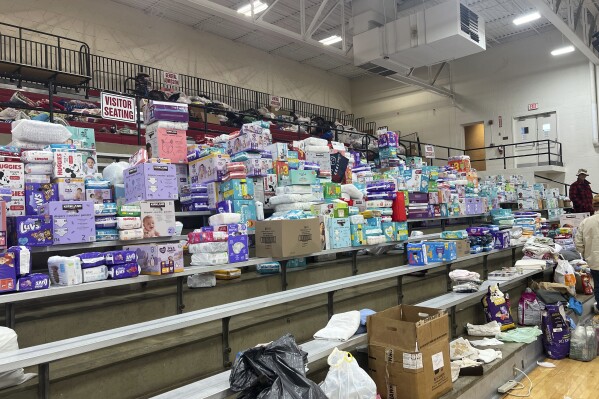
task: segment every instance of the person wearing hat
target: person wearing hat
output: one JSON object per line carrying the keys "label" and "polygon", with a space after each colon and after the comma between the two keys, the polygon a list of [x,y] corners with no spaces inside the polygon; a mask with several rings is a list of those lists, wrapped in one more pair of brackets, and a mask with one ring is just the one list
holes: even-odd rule
{"label": "person wearing hat", "polygon": [[569,198],[571,199],[575,213],[582,213],[589,212],[591,216],[594,214],[593,199],[593,191],[591,190],[590,183],[586,179],[588,173],[586,169],[579,169],[577,173],[578,180],[571,184],[569,191]]}

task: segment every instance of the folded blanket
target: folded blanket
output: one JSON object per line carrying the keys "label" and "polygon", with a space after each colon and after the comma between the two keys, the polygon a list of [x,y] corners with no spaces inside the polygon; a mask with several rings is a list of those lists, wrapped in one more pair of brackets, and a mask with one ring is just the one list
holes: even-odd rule
{"label": "folded blanket", "polygon": [[349,311],[351,312],[342,313],[333,315],[327,324],[327,326],[314,334],[314,339],[321,339],[345,341],[352,337],[360,326],[360,311]]}

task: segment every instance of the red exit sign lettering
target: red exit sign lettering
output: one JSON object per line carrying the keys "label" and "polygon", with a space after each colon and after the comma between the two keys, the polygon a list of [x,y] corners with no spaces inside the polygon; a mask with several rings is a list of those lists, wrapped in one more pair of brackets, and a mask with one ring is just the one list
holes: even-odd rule
{"label": "red exit sign lettering", "polygon": [[538,103],[530,103],[532,104],[528,104],[528,111],[538,110]]}

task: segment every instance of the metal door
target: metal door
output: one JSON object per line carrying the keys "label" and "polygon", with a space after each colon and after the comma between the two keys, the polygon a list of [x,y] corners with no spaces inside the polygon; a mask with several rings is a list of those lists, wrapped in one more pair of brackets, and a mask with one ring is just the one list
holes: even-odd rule
{"label": "metal door", "polygon": [[[517,156],[514,163],[516,167],[548,165],[559,161],[559,149],[557,143],[558,134],[557,129],[557,116],[555,112],[540,114],[517,118],[515,119],[514,128],[514,138],[515,148],[514,155]],[[542,140],[550,140],[549,142]]]}
{"label": "metal door", "polygon": [[[557,140],[557,121],[556,112],[542,114],[537,116],[537,139],[541,140],[537,146],[539,155],[538,160],[538,165],[548,165],[559,160]],[[543,140],[551,140],[550,142],[542,141]]]}
{"label": "metal door", "polygon": [[536,117],[519,118],[515,120],[514,141],[515,145],[514,154],[517,158],[515,158],[515,166],[517,167],[537,165],[538,159],[538,154],[536,146],[533,142],[537,140],[537,121]]}

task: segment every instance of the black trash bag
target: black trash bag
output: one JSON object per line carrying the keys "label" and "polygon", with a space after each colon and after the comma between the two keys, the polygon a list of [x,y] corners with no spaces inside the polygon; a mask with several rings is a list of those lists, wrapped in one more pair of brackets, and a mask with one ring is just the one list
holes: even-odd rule
{"label": "black trash bag", "polygon": [[252,348],[244,351],[234,364],[230,377],[230,386],[232,391],[241,393],[237,399],[327,399],[327,397],[317,384],[305,377],[305,366],[307,362],[307,353],[301,352],[292,335],[288,334],[265,346]]}

